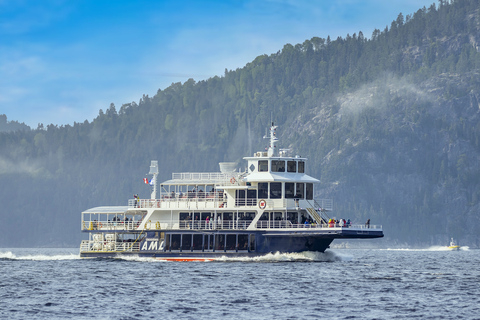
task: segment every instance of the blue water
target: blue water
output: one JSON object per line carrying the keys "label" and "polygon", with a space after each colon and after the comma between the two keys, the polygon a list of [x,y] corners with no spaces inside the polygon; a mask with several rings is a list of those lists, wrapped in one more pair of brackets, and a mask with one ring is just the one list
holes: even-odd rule
{"label": "blue water", "polygon": [[323,254],[279,254],[253,259],[226,260],[211,262],[163,262],[144,259],[78,259],[78,249],[0,249],[0,318],[5,319],[316,319],[480,319],[480,250],[445,251],[441,246],[422,250],[333,249]]}

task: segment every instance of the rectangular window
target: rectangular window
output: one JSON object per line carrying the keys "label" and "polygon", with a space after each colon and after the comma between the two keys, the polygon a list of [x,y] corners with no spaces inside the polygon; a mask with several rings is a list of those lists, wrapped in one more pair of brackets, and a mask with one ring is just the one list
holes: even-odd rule
{"label": "rectangular window", "polygon": [[296,161],[287,161],[287,172],[295,173],[296,171]]}
{"label": "rectangular window", "polygon": [[193,250],[202,250],[203,240],[203,235],[201,234],[194,234],[193,237]]}
{"label": "rectangular window", "polygon": [[272,168],[271,171],[274,172],[285,172],[285,161],[281,160],[272,160],[271,163]]}
{"label": "rectangular window", "polygon": [[183,234],[182,237],[182,247],[181,245],[182,251],[190,251],[192,247],[192,234]]}
{"label": "rectangular window", "polygon": [[282,183],[278,182],[273,182],[271,183],[270,184],[270,199],[280,199],[282,195]]}
{"label": "rectangular window", "polygon": [[174,234],[172,235],[171,236],[171,250],[178,250],[180,249],[181,235],[179,234]]}
{"label": "rectangular window", "polygon": [[296,186],[296,193],[295,198],[300,199],[304,199],[304,187],[305,189],[304,183],[297,183]]}
{"label": "rectangular window", "polygon": [[258,171],[261,172],[268,172],[268,160],[259,160],[258,163]]}
{"label": "rectangular window", "polygon": [[258,195],[259,199],[264,199],[268,198],[268,183],[258,183]]}
{"label": "rectangular window", "polygon": [[311,183],[306,183],[306,199],[309,200],[313,200],[313,184]]}
{"label": "rectangular window", "polygon": [[239,234],[238,237],[238,250],[247,250],[248,248],[248,234]]}
{"label": "rectangular window", "polygon": [[236,250],[236,234],[229,234],[227,235],[226,236],[226,250]]}
{"label": "rectangular window", "polygon": [[304,173],[305,171],[305,162],[303,161],[299,161],[298,164],[298,173]]}
{"label": "rectangular window", "polygon": [[295,185],[294,183],[290,183],[286,182],[285,185],[285,198],[294,198],[295,192]]}

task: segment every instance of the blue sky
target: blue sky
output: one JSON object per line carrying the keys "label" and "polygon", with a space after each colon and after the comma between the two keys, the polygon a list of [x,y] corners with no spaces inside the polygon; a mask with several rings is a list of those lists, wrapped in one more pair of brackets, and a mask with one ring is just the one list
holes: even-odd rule
{"label": "blue sky", "polygon": [[122,104],[140,100],[144,94],[152,96],[160,89],[164,89],[174,82],[184,82],[191,77],[197,81],[223,75],[225,69],[234,70],[242,67],[259,55],[276,53],[287,43],[296,44],[316,36],[326,38],[329,34],[332,39],[361,31],[369,38],[375,28],[382,30],[402,12],[404,16],[413,13],[424,6],[429,7],[435,0],[279,0],[169,1],[123,0],[0,0],[0,114],[6,114],[9,121],[23,122],[35,129],[39,123],[61,125],[93,120],[101,109],[106,110],[112,102],[119,111]]}

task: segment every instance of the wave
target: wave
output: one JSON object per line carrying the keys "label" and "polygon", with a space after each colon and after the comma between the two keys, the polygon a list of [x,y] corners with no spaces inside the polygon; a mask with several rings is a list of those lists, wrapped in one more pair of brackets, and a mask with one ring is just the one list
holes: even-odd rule
{"label": "wave", "polygon": [[37,254],[33,255],[29,254],[23,255],[17,255],[11,252],[12,251],[9,251],[5,252],[0,252],[0,259],[9,260],[21,260],[44,261],[67,260],[73,260],[80,259],[80,256],[77,254],[61,254],[53,255]]}

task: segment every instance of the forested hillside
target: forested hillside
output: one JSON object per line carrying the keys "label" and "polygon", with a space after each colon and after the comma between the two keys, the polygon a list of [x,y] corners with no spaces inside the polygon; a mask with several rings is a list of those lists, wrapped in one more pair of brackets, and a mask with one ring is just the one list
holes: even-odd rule
{"label": "forested hillside", "polygon": [[147,96],[117,108],[112,103],[92,121],[65,126],[41,125],[37,128],[0,132],[0,195],[1,203],[0,246],[78,246],[80,239],[80,211],[97,205],[123,205],[135,193],[149,198],[150,189],[142,182],[152,159],[160,160],[160,180],[169,179],[173,171],[218,171],[218,161],[236,161],[264,147],[263,134],[272,117],[279,126],[281,145],[309,158],[308,173],[321,179],[315,198],[334,198],[334,215],[362,222],[368,218],[374,223],[384,225],[385,239],[378,241],[387,244],[432,245],[445,244],[450,237],[456,237],[463,246],[480,247],[480,232],[475,227],[480,221],[480,9],[476,0],[440,1],[409,15],[400,14],[387,28],[375,30],[369,38],[361,32],[335,39],[316,37],[296,45],[287,44],[275,54],[260,56],[243,68],[225,71],[224,75],[197,82],[191,79],[182,84],[175,83],[151,97]]}

